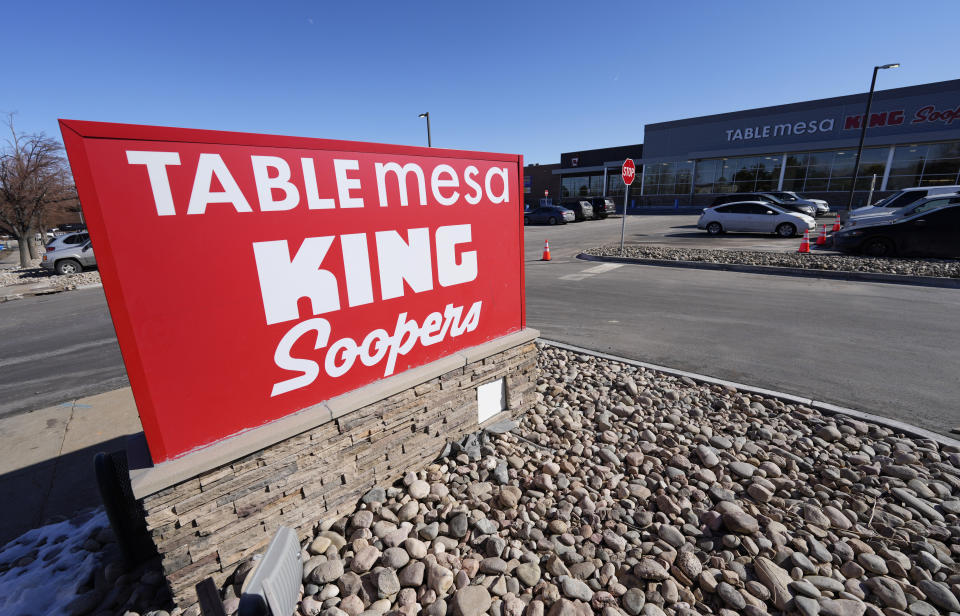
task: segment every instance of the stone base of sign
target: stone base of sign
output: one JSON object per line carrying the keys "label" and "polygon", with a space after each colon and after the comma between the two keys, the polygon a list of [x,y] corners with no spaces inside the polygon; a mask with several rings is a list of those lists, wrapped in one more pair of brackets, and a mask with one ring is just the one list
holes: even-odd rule
{"label": "stone base of sign", "polygon": [[385,486],[436,458],[448,442],[478,429],[477,387],[499,379],[505,379],[505,410],[484,422],[491,423],[519,415],[535,401],[537,331],[528,329],[390,378],[170,462],[135,469],[144,452],[133,446],[128,453],[131,463],[131,486],[143,512],[176,603],[182,607],[196,603],[194,584],[209,576],[220,586],[240,562],[265,547],[279,526],[291,527],[304,539],[318,523],[350,513],[361,496],[375,485]]}

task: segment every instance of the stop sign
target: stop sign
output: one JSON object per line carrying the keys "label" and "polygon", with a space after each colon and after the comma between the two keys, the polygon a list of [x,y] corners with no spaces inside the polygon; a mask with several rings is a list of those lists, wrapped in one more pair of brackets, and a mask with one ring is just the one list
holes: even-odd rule
{"label": "stop sign", "polygon": [[628,186],[632,184],[636,175],[636,169],[633,160],[628,158],[624,162],[622,168],[622,177],[624,184],[628,185]]}

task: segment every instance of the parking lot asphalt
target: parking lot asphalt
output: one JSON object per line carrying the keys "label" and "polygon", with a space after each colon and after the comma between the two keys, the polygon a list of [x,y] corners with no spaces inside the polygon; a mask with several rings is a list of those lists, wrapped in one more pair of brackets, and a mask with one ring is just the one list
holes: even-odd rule
{"label": "parking lot asphalt", "polygon": [[[699,215],[677,214],[673,215],[641,215],[627,217],[624,236],[625,243],[646,244],[680,248],[693,248],[723,250],[752,250],[778,252],[790,252],[797,251],[801,237],[783,239],[770,234],[756,234],[726,233],[719,236],[710,236],[706,231],[697,229],[696,225]],[[601,220],[590,220],[562,225],[530,225],[525,227],[526,251],[530,254],[531,244],[535,244],[538,251],[542,252],[544,239],[549,239],[554,250],[554,242],[563,251],[568,246],[579,252],[585,249],[606,244],[619,244],[620,238],[621,217],[617,216]],[[832,225],[833,221],[831,217],[817,219],[818,226],[825,224]]]}
{"label": "parking lot asphalt", "polygon": [[29,411],[81,397],[120,388],[128,384],[120,352],[102,288],[93,288],[50,295],[24,298],[0,304],[0,417]]}
{"label": "parking lot asphalt", "polygon": [[620,356],[793,394],[904,421],[945,435],[960,425],[960,379],[960,351],[943,341],[960,339],[960,290],[734,272],[589,262],[576,259],[574,245],[558,235],[551,263],[538,260],[528,230],[526,282],[527,324],[540,330],[543,337]]}

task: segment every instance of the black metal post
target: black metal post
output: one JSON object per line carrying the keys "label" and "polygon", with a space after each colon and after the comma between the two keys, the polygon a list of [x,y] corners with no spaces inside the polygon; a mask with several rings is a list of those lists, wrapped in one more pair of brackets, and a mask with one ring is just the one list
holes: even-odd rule
{"label": "black metal post", "polygon": [[428,147],[432,147],[431,137],[430,122],[430,116],[429,112],[425,112],[418,115],[418,117],[422,118],[426,118],[427,125],[428,141]]}
{"label": "black metal post", "polygon": [[873,72],[870,89],[867,100],[865,113],[861,123],[861,132],[856,156],[848,202],[848,213],[852,211],[856,185],[856,181],[859,168],[866,131],[870,113],[875,86],[878,71],[881,67],[875,66]]}

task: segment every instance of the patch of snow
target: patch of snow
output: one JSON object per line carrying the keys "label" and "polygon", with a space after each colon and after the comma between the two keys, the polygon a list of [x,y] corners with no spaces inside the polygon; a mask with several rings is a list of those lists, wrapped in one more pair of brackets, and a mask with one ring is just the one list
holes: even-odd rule
{"label": "patch of snow", "polygon": [[[67,613],[67,605],[76,598],[77,588],[86,581],[99,562],[102,552],[88,552],[82,546],[95,530],[109,525],[105,512],[101,508],[71,519],[31,530],[0,548],[0,614],[10,615],[53,616]],[[17,562],[33,557],[30,563],[16,567]]]}

